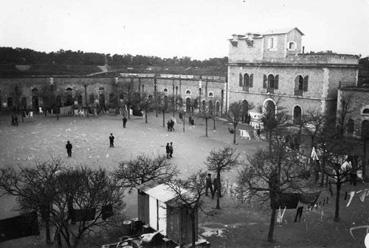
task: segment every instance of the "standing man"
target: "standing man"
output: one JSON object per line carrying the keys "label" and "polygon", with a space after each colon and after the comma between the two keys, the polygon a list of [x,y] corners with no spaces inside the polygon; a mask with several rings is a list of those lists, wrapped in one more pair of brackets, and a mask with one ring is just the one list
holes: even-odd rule
{"label": "standing man", "polygon": [[210,192],[213,197],[213,190],[212,183],[211,174],[209,173],[206,178],[206,184],[205,195],[208,196],[208,189],[210,189]]}
{"label": "standing man", "polygon": [[166,155],[169,160],[170,157],[170,147],[169,143],[167,143],[166,148]]}
{"label": "standing man", "polygon": [[110,145],[110,147],[114,147],[114,137],[112,133],[111,133],[109,137]]}
{"label": "standing man", "polygon": [[173,152],[173,142],[170,142],[169,151],[170,158],[172,158]]}
{"label": "standing man", "polygon": [[68,157],[71,157],[72,155],[72,145],[68,139],[66,146],[66,150],[67,150]]}
{"label": "standing man", "polygon": [[126,128],[127,118],[126,116],[123,116],[123,120],[122,118],[123,122],[123,128]]}

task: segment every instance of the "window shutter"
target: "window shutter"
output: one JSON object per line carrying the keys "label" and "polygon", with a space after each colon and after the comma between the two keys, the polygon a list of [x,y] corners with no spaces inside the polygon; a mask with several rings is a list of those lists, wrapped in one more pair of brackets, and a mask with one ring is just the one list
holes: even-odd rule
{"label": "window shutter", "polygon": [[274,78],[274,89],[278,89],[279,87],[279,75],[276,75]]}
{"label": "window shutter", "polygon": [[249,83],[249,87],[252,88],[253,86],[253,74],[250,74]]}
{"label": "window shutter", "polygon": [[267,88],[267,77],[264,73],[263,78],[263,88]]}
{"label": "window shutter", "polygon": [[239,86],[242,87],[243,85],[243,78],[241,72],[239,75]]}
{"label": "window shutter", "polygon": [[303,91],[308,91],[308,76],[305,76],[303,80]]}

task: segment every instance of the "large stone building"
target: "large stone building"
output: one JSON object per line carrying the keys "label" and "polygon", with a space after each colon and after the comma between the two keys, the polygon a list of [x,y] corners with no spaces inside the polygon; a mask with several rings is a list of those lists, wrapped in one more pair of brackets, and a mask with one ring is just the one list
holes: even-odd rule
{"label": "large stone building", "polygon": [[358,81],[358,56],[353,55],[329,53],[305,53],[302,44],[303,33],[297,28],[284,30],[268,32],[263,34],[249,33],[241,35],[233,35],[229,42],[228,87],[227,95],[230,103],[237,101],[252,103],[255,107],[252,111],[261,113],[270,108],[276,110],[283,109],[295,121],[299,121],[304,114],[310,111],[319,111],[323,113],[329,112],[334,113],[336,109],[337,91],[340,84],[351,84]]}
{"label": "large stone building", "polygon": [[213,76],[184,75],[162,74],[151,74],[119,73],[112,76],[97,77],[77,76],[41,76],[0,78],[0,111],[8,111],[16,108],[38,111],[39,107],[45,107],[52,96],[54,99],[54,103],[55,107],[72,106],[76,108],[100,106],[98,107],[106,109],[115,107],[126,100],[128,96],[128,91],[134,94],[139,94],[146,93],[152,96],[156,93],[162,92],[163,98],[173,96],[183,99],[183,107],[189,110],[190,106],[197,106],[197,108],[211,108],[219,115],[224,112],[225,100],[225,77]]}

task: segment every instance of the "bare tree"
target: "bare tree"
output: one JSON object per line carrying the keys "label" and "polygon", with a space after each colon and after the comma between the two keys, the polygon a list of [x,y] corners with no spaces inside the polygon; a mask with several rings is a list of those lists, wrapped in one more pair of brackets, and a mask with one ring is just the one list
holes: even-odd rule
{"label": "bare tree", "polygon": [[202,205],[202,197],[205,193],[205,187],[206,173],[200,171],[190,176],[187,180],[183,180],[179,179],[167,182],[167,184],[175,193],[177,197],[176,201],[181,205],[188,209],[191,220],[192,226],[192,247],[196,247],[195,243],[197,239],[196,230],[197,230],[196,221],[197,214]]}
{"label": "bare tree", "polygon": [[154,102],[152,96],[149,95],[143,92],[140,98],[140,102],[139,104],[141,109],[144,110],[145,118],[145,123],[148,123],[147,113],[153,110],[154,108]]}
{"label": "bare tree", "polygon": [[269,200],[271,205],[271,215],[268,236],[267,240],[271,242],[273,241],[276,213],[276,209],[275,207],[283,193],[287,191],[300,189],[302,182],[303,166],[301,166],[301,162],[298,158],[298,154],[296,150],[289,149],[286,142],[279,138],[275,138],[271,143],[269,150],[259,150],[253,155],[248,158],[248,163],[245,163],[239,174],[239,185],[249,192],[248,197],[251,198],[255,197],[264,202]]}
{"label": "bare tree", "polygon": [[21,209],[27,211],[37,211],[45,224],[45,240],[47,244],[51,243],[50,231],[51,213],[52,206],[57,193],[55,189],[55,173],[63,168],[62,164],[60,159],[53,159],[41,162],[37,161],[35,167],[27,168],[22,167],[17,170],[13,167],[5,168],[0,168],[0,190],[5,194],[11,195],[16,197]]}
{"label": "bare tree", "polygon": [[221,186],[221,172],[229,170],[239,164],[238,159],[239,155],[233,148],[229,147],[227,147],[217,150],[212,150],[207,158],[205,163],[210,171],[214,171],[217,175],[217,179],[216,182],[218,183],[217,188],[217,198],[216,209],[220,209]]}
{"label": "bare tree", "polygon": [[177,175],[177,169],[170,162],[165,156],[158,156],[154,158],[151,158],[145,154],[141,154],[136,158],[132,160],[120,162],[118,168],[114,172],[114,176],[118,181],[120,186],[127,188],[132,189],[140,185],[149,181],[155,181],[159,183],[163,183],[169,181],[173,176]]}
{"label": "bare tree", "polygon": [[[62,246],[61,236],[67,247],[77,247],[86,234],[94,230],[98,227],[109,225],[109,223],[103,219],[104,207],[110,206],[116,213],[123,208],[124,205],[122,201],[123,197],[123,192],[113,179],[109,177],[106,171],[102,169],[93,169],[85,167],[74,169],[69,169],[57,174],[55,187],[58,193],[54,201],[52,210],[53,222],[56,227],[56,235],[59,246]],[[68,222],[72,221],[72,225]]]}
{"label": "bare tree", "polygon": [[[245,115],[245,105],[240,102],[233,102],[229,107],[228,115],[228,119],[232,122],[233,126],[233,131],[234,136],[233,139],[233,143],[236,144],[237,128],[238,125],[241,120],[243,115]],[[247,111],[253,108],[254,106],[251,104],[247,103]]]}

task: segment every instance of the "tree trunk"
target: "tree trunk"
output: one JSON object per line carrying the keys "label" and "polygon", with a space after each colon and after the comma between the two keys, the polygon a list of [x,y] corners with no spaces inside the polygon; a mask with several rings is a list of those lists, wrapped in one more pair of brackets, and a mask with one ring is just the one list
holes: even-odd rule
{"label": "tree trunk", "polygon": [[339,222],[340,219],[339,214],[339,204],[340,196],[341,184],[339,180],[341,179],[338,177],[337,176],[336,191],[336,196],[335,209],[335,213],[334,220],[335,222]]}
{"label": "tree trunk", "polygon": [[363,143],[363,154],[362,171],[362,175],[364,182],[365,182],[367,178],[366,177],[366,172],[367,156],[366,157],[367,149],[367,138],[364,138]]}
{"label": "tree trunk", "polygon": [[130,105],[127,105],[127,110],[128,114],[127,112],[128,118],[129,120],[130,118]]}
{"label": "tree trunk", "polygon": [[47,218],[47,220],[45,220],[45,234],[46,244],[51,244],[50,231],[50,222]]}
{"label": "tree trunk", "polygon": [[220,209],[220,205],[221,189],[220,175],[220,171],[218,171],[217,174],[217,179],[218,177],[217,184],[218,184],[217,187],[217,198],[216,209]]}
{"label": "tree trunk", "polygon": [[[269,242],[273,242],[274,240],[273,241],[274,231],[275,221],[276,213],[276,209],[272,208],[272,210],[269,229],[268,235],[268,239],[267,239]],[[271,200],[273,203],[272,199]]]}
{"label": "tree trunk", "polygon": [[233,123],[234,131],[233,143],[236,144],[236,137],[237,133],[236,132],[237,124],[235,123]]}
{"label": "tree trunk", "polygon": [[165,129],[165,110],[162,110],[163,118],[163,126]]}
{"label": "tree trunk", "polygon": [[191,222],[192,228],[192,247],[194,248],[196,247],[195,242],[196,244],[196,224],[195,211],[193,208],[191,211],[191,218],[192,224]]}
{"label": "tree trunk", "polygon": [[320,187],[323,187],[324,185],[324,179],[325,175],[324,170],[325,172],[325,158],[323,157],[321,165],[321,178]]}
{"label": "tree trunk", "polygon": [[145,109],[145,123],[148,123],[147,115],[147,111]]}
{"label": "tree trunk", "polygon": [[205,118],[206,130],[206,135],[204,136],[208,137],[208,118]]}

